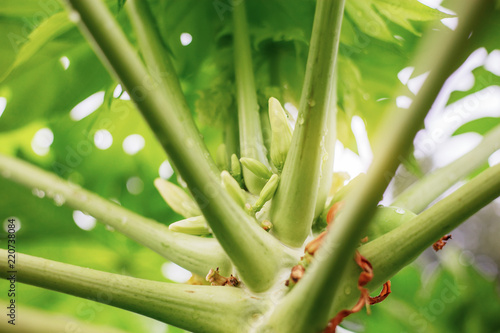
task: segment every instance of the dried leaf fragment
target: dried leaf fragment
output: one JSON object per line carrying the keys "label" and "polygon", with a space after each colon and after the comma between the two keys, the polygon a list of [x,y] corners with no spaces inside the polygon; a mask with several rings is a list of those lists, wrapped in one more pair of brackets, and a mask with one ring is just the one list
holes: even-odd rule
{"label": "dried leaf fragment", "polygon": [[436,252],[442,249],[446,244],[448,240],[452,239],[452,238],[451,234],[447,234],[442,237],[436,242],[433,244],[433,248]]}
{"label": "dried leaf fragment", "polygon": [[210,270],[206,277],[206,281],[210,282],[212,286],[234,286],[234,287],[238,286],[240,282],[237,278],[232,275],[231,276],[227,278],[219,274],[219,269],[218,267],[214,270],[215,269],[210,269]]}

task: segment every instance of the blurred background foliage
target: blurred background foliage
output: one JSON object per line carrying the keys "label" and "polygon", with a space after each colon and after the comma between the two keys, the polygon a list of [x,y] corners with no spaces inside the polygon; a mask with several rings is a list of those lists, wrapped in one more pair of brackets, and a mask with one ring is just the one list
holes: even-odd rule
{"label": "blurred background foliage", "polygon": [[[70,18],[75,19],[73,12],[68,17],[57,0],[2,0],[0,10],[0,153],[16,156],[41,167],[114,201],[133,211],[167,224],[180,218],[162,200],[153,185],[153,180],[160,176],[182,184],[169,165],[167,157],[134,106],[97,58]],[[354,0],[347,2],[340,47],[338,90],[339,96],[338,139],[356,153],[357,144],[350,126],[352,117],[358,115],[364,120],[369,138],[373,134],[388,105],[395,102],[395,90],[405,89],[397,75],[409,63],[423,30],[435,21],[453,16],[427,7],[416,1]],[[393,279],[393,293],[386,302],[374,307],[372,317],[357,313],[345,327],[372,332],[490,332],[500,332],[498,285],[498,272],[491,268],[486,274],[478,272],[471,260],[457,264],[463,250],[450,248],[437,255],[427,253]],[[157,19],[156,24],[172,58],[188,102],[210,151],[214,153],[223,138],[222,130],[235,116],[234,81],[231,16],[231,2],[224,0],[185,1],[147,0]],[[72,210],[35,189],[25,189],[0,176],[0,222],[14,216],[22,223],[17,235],[17,251],[76,265],[153,280],[170,281],[162,272],[165,262],[160,256],[99,224],[89,231],[76,226]],[[256,0],[247,2],[255,74],[262,111],[267,112],[267,100],[271,95],[298,108],[313,19],[315,0]],[[180,332],[148,318],[93,302],[25,285],[18,285],[21,321],[23,307],[70,315],[83,322],[114,327],[127,332]],[[489,52],[499,48],[500,15],[494,10],[485,20],[489,22],[486,29],[475,34],[473,48],[484,47]],[[480,67],[473,71],[476,79],[472,89],[452,93],[449,104],[500,82],[499,75]],[[106,0],[132,43],[138,45],[123,7],[124,1]],[[473,131],[482,134],[500,118],[483,118],[459,128],[456,134]],[[442,297],[443,291],[458,285],[468,286],[447,304]],[[76,112],[75,107],[85,99],[87,113]],[[498,264],[500,250],[489,251]],[[414,160],[408,169],[420,169]],[[468,252],[472,258],[477,258],[477,252]],[[6,300],[7,295],[0,292],[0,299]],[[441,24],[436,29],[449,29]]]}

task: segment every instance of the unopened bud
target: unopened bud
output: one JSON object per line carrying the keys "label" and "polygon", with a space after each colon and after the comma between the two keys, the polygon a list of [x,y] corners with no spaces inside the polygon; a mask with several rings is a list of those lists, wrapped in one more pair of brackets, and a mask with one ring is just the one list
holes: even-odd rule
{"label": "unopened bud", "polygon": [[234,179],[241,185],[242,177],[242,172],[240,162],[236,154],[232,154],[231,157],[231,173]]}
{"label": "unopened bud", "polygon": [[169,225],[169,230],[176,232],[193,235],[206,235],[211,233],[209,228],[203,215],[194,217],[190,217],[186,219],[175,222]]}
{"label": "unopened bud", "polygon": [[273,197],[279,183],[279,177],[277,174],[273,174],[261,191],[259,197],[255,203],[253,207],[254,211],[259,211],[265,203]]}
{"label": "unopened bud", "polygon": [[277,99],[271,97],[269,100],[269,116],[272,133],[270,154],[272,163],[280,172],[283,167],[291,144],[292,136],[292,130],[288,122],[286,113]]}
{"label": "unopened bud", "polygon": [[198,216],[202,214],[197,204],[183,189],[176,185],[170,182],[160,178],[154,179],[154,184],[157,189],[163,198],[170,207],[177,213],[185,217],[189,217]]}
{"label": "unopened bud", "polygon": [[244,167],[257,176],[266,180],[270,178],[272,175],[272,173],[264,164],[257,160],[252,158],[245,157],[240,159],[241,162]]}
{"label": "unopened bud", "polygon": [[238,183],[227,171],[223,171],[221,174],[222,185],[233,199],[237,202],[236,203],[242,207],[246,207],[245,206],[246,199],[242,189],[241,188]]}

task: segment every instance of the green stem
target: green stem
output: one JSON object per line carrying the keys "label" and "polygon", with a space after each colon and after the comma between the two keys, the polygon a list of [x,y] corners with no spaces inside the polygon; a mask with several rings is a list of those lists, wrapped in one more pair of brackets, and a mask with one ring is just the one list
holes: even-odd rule
{"label": "green stem", "polygon": [[282,245],[262,229],[258,225],[228,194],[222,187],[216,165],[211,158],[188,112],[182,109],[185,105],[184,98],[178,90],[165,90],[163,85],[156,84],[147,72],[138,56],[104,3],[99,0],[68,0],[73,10],[77,12],[81,20],[81,28],[94,43],[98,52],[122,82],[182,177],[199,205],[217,239],[236,267],[242,279],[251,290],[260,291],[267,289],[274,281],[276,274],[290,257],[283,249]]}
{"label": "green stem", "polygon": [[[252,63],[252,55],[250,45],[245,7],[245,1],[242,1],[234,7],[233,17],[234,33],[234,59],[237,94],[238,115],[241,157],[247,157],[255,159],[261,162],[269,168],[266,149],[264,145],[260,119],[259,110]],[[266,180],[257,177],[247,169],[243,168],[245,183],[251,193],[258,194],[264,185]]]}
{"label": "green stem", "polygon": [[[16,320],[15,322],[15,326],[13,326],[7,322],[10,318],[0,321],[0,332],[43,333],[66,333],[70,332],[87,333],[128,333],[128,332],[115,328],[98,325],[92,325],[82,321],[74,317],[70,317],[60,314],[54,314],[53,312],[43,311],[27,307],[22,303],[19,304],[16,302],[17,307],[22,309],[22,319]],[[9,303],[1,301],[0,304],[0,308],[5,309],[9,306]]]}
{"label": "green stem", "polygon": [[[471,216],[500,195],[500,164],[486,170],[448,196],[437,203],[411,220],[397,228],[359,248],[360,253],[370,261],[374,269],[374,279],[366,286],[372,290],[378,288],[428,248],[442,236],[450,232]],[[356,283],[360,270],[352,260],[342,282],[342,290],[357,290]],[[339,293],[330,312],[330,318],[343,308],[348,308],[356,302],[356,295],[347,295],[343,293]]]}
{"label": "green stem", "polygon": [[[398,157],[405,156],[411,145],[414,137],[445,81],[458,66],[456,59],[462,57],[465,52],[464,43],[466,43],[472,29],[480,20],[485,6],[488,0],[465,2],[467,6],[456,30],[448,33],[441,33],[435,47],[422,49],[419,55],[429,57],[429,50],[436,50],[437,54],[430,54],[431,70],[419,93],[408,110],[393,110],[381,129],[375,142],[374,159],[362,187],[356,186],[346,199],[346,204],[325,238],[322,246],[315,254],[316,259],[299,283],[287,296],[271,317],[268,326],[287,330],[288,328],[303,332],[314,332],[322,330],[328,322],[331,301],[340,295],[341,279],[353,255],[358,243],[382,196],[400,161]],[[293,325],[290,318],[294,318]]]}
{"label": "green stem", "polygon": [[424,210],[429,204],[445,191],[458,181],[469,175],[469,174],[483,165],[491,154],[500,148],[500,126],[497,126],[486,134],[481,142],[471,151],[448,165],[433,172],[418,181],[396,197],[392,205],[410,210],[418,214]]}
{"label": "green stem", "polygon": [[230,261],[216,240],[171,232],[168,227],[153,220],[143,217],[76,185],[63,180],[55,175],[16,158],[0,155],[0,173],[10,180],[29,188],[34,188],[44,191],[50,197],[64,202],[68,206],[85,212],[91,215],[101,222],[112,227],[118,232],[151,249],[171,261],[197,274],[204,276],[210,269],[218,266],[225,272],[229,272],[231,267]]}
{"label": "green stem", "polygon": [[[17,253],[15,269],[16,281],[88,299],[134,312],[189,330],[199,332],[233,332],[236,326],[244,331],[251,325],[251,318],[262,311],[263,303],[254,297],[247,294],[239,288],[183,285],[141,279],[84,268]],[[11,276],[10,270],[7,266],[7,250],[0,250],[0,275],[3,279]]]}
{"label": "green stem", "polygon": [[273,201],[271,213],[272,230],[276,237],[286,244],[297,247],[301,246],[310,232],[315,212],[322,172],[330,173],[334,170],[323,170],[329,163],[324,162],[333,157],[333,149],[327,150],[332,147],[328,142],[334,139],[336,106],[335,73],[341,26],[345,0],[337,1],[318,1],[317,3],[304,83],[299,110],[298,120],[294,131],[291,146],[284,167],[280,184]]}

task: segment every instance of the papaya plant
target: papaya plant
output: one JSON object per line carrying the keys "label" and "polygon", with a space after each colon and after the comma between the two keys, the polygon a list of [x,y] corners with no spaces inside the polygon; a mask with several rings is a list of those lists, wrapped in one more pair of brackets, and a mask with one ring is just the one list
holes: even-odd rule
{"label": "papaya plant", "polygon": [[[499,48],[500,2],[488,0],[450,2],[451,12],[431,8],[415,0],[401,2],[390,0],[227,1],[111,0],[22,1],[4,0],[0,13],[3,36],[0,94],[0,170],[6,222],[0,273],[14,291],[2,308],[18,309],[0,327],[9,332],[119,332],[133,329],[117,325],[116,331],[77,321],[63,322],[28,309],[23,316],[23,292],[14,293],[29,284],[134,312],[178,328],[195,332],[334,332],[348,315],[385,300],[391,292],[391,279],[430,247],[441,251],[455,228],[500,195],[500,165],[483,166],[500,146],[499,118],[483,118],[465,124],[456,133],[475,131],[484,135],[475,148],[450,164],[421,176],[388,204],[379,204],[400,167],[422,172],[414,156],[414,140],[445,84],[475,50],[482,48],[492,53]],[[350,126],[355,115],[363,119],[374,156],[367,172],[351,180],[334,169],[336,141],[356,151],[356,140]],[[165,282],[156,274],[144,273],[162,257],[193,273],[188,283]],[[479,78],[468,92],[452,92],[449,103],[499,83],[499,76],[480,68],[473,72]],[[412,77],[427,75],[408,106],[397,101],[411,93],[397,78],[402,69],[412,65]],[[67,224],[70,213],[76,219],[101,223],[106,229],[85,232]],[[37,234],[51,234],[57,247],[27,247]],[[123,256],[119,265],[110,269],[105,267],[118,252]],[[56,261],[43,258],[67,251],[67,258]],[[439,21],[458,18],[458,24],[449,29]],[[113,245],[113,249],[95,250],[96,241]],[[464,179],[465,183],[446,197],[441,195]],[[79,314],[88,313],[88,304],[79,303]],[[84,252],[79,264],[72,260],[74,254]],[[24,141],[35,132],[41,140]],[[93,307],[91,312],[112,311]],[[124,155],[116,141],[123,141]],[[144,247],[158,253],[142,252]]]}

